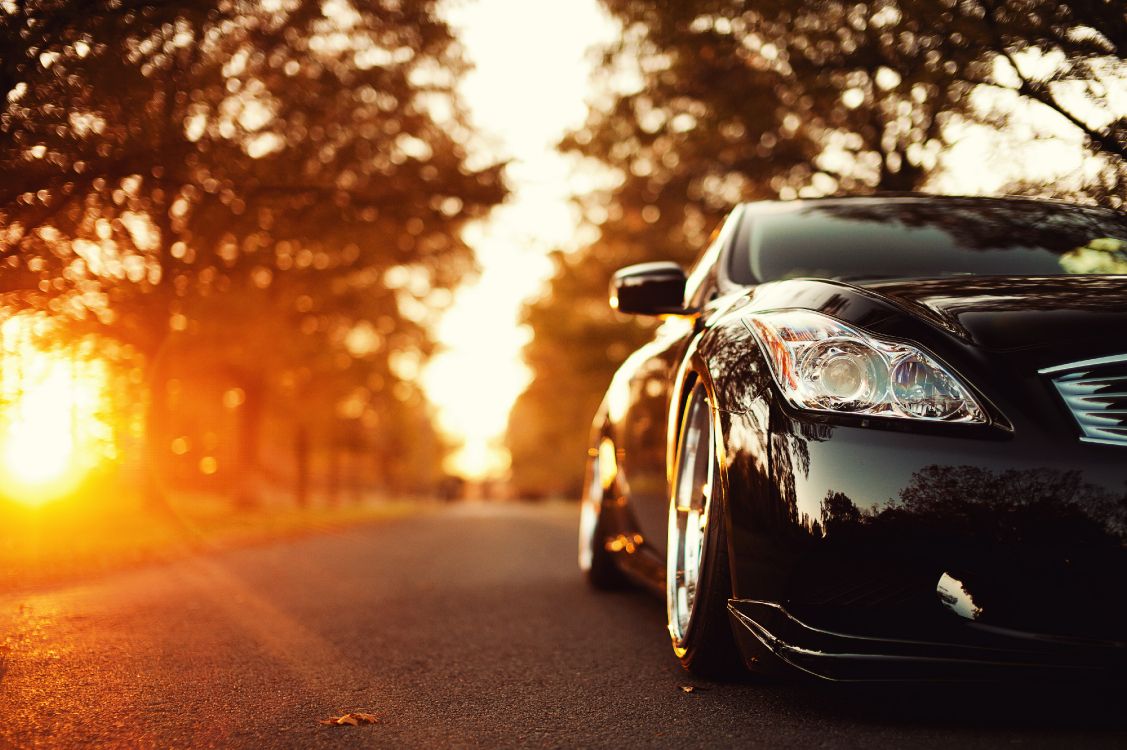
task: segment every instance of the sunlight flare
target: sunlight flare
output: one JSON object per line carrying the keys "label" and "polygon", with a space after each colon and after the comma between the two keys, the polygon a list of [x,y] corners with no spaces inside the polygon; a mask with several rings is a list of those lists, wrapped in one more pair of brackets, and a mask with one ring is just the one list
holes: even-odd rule
{"label": "sunlight flare", "polygon": [[79,356],[71,349],[46,345],[42,322],[30,316],[15,316],[0,326],[0,338],[3,342],[0,359],[0,470],[3,494],[26,505],[38,505],[73,491],[85,475],[112,452],[111,431],[102,418],[107,382],[106,364],[98,360]]}

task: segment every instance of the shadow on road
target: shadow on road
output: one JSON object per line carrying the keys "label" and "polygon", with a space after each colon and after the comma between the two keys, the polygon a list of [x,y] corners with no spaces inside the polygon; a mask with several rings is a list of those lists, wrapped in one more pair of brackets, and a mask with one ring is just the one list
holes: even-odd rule
{"label": "shadow on road", "polygon": [[828,718],[867,722],[875,724],[916,725],[940,728],[1038,729],[1055,730],[1113,730],[1127,728],[1127,717],[1122,710],[1125,695],[1123,688],[1110,685],[1026,684],[1021,685],[1001,683],[988,685],[964,685],[826,686],[807,685],[793,686],[793,699],[801,710],[823,714]]}
{"label": "shadow on road", "polygon": [[[1127,728],[1127,714],[1122,710],[1127,694],[1125,687],[1109,683],[1036,682],[967,684],[924,684],[896,683],[883,685],[837,684],[751,675],[722,683],[699,680],[684,672],[676,672],[687,682],[703,687],[714,697],[758,707],[766,698],[789,714],[836,724],[843,722],[868,724],[872,728],[887,727],[952,730],[1121,730]],[[664,628],[664,607],[657,598],[640,590],[590,595],[602,598],[606,605],[633,612],[641,628]],[[672,670],[680,670],[670,650],[666,657]]]}

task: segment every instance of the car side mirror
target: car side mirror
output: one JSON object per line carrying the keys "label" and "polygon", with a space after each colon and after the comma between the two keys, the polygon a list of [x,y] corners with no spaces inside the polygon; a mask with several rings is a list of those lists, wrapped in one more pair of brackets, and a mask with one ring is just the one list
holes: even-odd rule
{"label": "car side mirror", "polygon": [[646,315],[687,314],[684,302],[686,277],[682,268],[674,262],[652,262],[625,267],[616,272],[612,278],[610,290],[610,304],[612,308],[624,313]]}

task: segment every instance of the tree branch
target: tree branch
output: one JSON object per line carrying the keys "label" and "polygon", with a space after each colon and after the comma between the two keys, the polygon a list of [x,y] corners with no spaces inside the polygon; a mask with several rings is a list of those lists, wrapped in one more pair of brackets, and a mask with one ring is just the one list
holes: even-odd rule
{"label": "tree branch", "polygon": [[1122,160],[1127,160],[1127,144],[1122,143],[1110,133],[1097,130],[1064,107],[1043,84],[1025,77],[1014,56],[1006,44],[997,23],[996,15],[997,5],[990,1],[991,12],[985,13],[985,19],[997,46],[997,52],[1005,58],[1019,80],[1018,93],[1051,109],[1063,117],[1075,127],[1082,131],[1089,140],[1103,152],[1113,154]]}

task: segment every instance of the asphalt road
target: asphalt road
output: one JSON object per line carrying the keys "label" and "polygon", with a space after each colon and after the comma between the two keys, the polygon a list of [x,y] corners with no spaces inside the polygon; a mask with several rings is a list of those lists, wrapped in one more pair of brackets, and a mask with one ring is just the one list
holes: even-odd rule
{"label": "asphalt road", "polygon": [[[662,603],[640,593],[598,594],[588,591],[574,568],[574,507],[462,506],[376,525],[125,572],[79,586],[0,599],[0,746],[255,747],[600,747],[721,747],[738,746],[823,747],[1127,747],[1124,691],[1006,687],[971,693],[902,688],[882,691],[830,690],[780,683],[709,684],[683,674],[668,648]],[[379,715],[382,723],[366,726],[321,726],[317,720],[348,710]]]}

